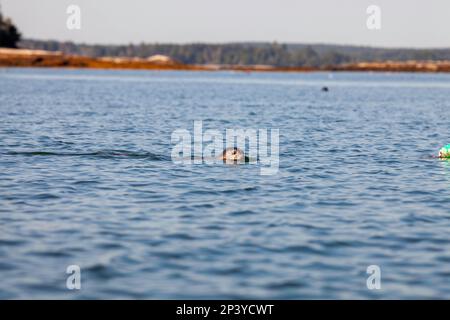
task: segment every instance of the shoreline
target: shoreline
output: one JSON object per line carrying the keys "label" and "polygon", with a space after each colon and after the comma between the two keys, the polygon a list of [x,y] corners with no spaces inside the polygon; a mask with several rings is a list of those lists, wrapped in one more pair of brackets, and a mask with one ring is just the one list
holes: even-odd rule
{"label": "shoreline", "polygon": [[156,59],[152,57],[148,59],[138,58],[110,57],[93,58],[85,56],[65,55],[60,52],[55,52],[39,50],[15,49],[0,48],[0,67],[70,68],[84,69],[127,70],[184,71],[229,71],[252,72],[371,72],[405,72],[450,73],[450,61],[404,61],[364,62],[335,65],[320,67],[281,67],[266,65],[215,65],[211,64],[201,65],[194,65],[184,64],[166,57],[161,56]]}

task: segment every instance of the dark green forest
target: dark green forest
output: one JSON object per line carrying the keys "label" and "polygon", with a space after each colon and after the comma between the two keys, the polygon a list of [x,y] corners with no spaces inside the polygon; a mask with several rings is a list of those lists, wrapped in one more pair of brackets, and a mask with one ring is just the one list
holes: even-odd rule
{"label": "dark green forest", "polygon": [[20,43],[21,48],[38,49],[54,51],[61,51],[67,54],[83,55],[92,57],[109,56],[136,57],[144,58],[157,54],[167,55],[185,64],[222,64],[245,65],[272,65],[282,67],[302,66],[315,67],[362,61],[382,61],[391,60],[396,61],[419,60],[450,60],[450,49],[394,49],[352,46],[316,44],[315,45],[297,44],[262,43],[238,43],[216,44],[197,43],[189,44],[156,44],[100,45],[77,44],[70,42],[25,40]]}
{"label": "dark green forest", "polygon": [[20,39],[21,36],[18,30],[11,20],[8,18],[3,17],[3,16],[0,10],[0,47],[15,48],[17,47],[17,43]]}

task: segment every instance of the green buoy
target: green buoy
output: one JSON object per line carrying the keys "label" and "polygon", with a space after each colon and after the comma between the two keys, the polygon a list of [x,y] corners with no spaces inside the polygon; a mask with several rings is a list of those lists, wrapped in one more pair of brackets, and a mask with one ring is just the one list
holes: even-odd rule
{"label": "green buoy", "polygon": [[443,147],[439,150],[439,158],[449,158],[450,160],[450,144],[447,145]]}

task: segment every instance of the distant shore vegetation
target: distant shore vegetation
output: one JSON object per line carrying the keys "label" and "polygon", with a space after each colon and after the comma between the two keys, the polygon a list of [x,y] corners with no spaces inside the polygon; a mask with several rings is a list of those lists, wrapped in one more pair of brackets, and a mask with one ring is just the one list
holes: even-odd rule
{"label": "distant shore vegetation", "polygon": [[256,43],[238,43],[216,44],[199,43],[189,44],[153,44],[105,45],[78,44],[71,42],[32,40],[28,39],[20,42],[20,47],[37,50],[59,51],[68,55],[78,55],[92,57],[134,57],[145,58],[155,55],[165,55],[184,64],[250,65],[269,65],[279,67],[320,67],[362,62],[405,61],[439,61],[450,60],[450,49],[398,49],[337,45],[316,44],[312,45],[304,44]]}
{"label": "distant shore vegetation", "polygon": [[16,48],[17,44],[21,37],[21,34],[13,23],[12,20],[3,16],[0,7],[0,47],[12,48]]}

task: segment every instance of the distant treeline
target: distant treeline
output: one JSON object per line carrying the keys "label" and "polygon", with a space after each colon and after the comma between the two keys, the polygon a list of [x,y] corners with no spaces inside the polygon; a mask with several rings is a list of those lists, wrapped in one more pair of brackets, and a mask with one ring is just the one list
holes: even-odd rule
{"label": "distant treeline", "polygon": [[20,39],[21,36],[18,30],[14,24],[13,24],[12,20],[8,18],[4,18],[0,10],[0,47],[15,48],[16,48],[16,44]]}
{"label": "distant treeline", "polygon": [[274,43],[259,43],[197,44],[147,44],[111,45],[97,45],[77,44],[70,42],[23,40],[19,45],[24,48],[54,51],[61,51],[67,54],[83,55],[93,57],[111,56],[134,57],[145,58],[157,54],[167,55],[185,64],[222,64],[245,65],[270,65],[282,67],[302,66],[317,67],[365,61],[371,62],[391,60],[396,61],[419,60],[450,60],[450,49],[391,49],[353,46],[329,45],[284,44]]}

